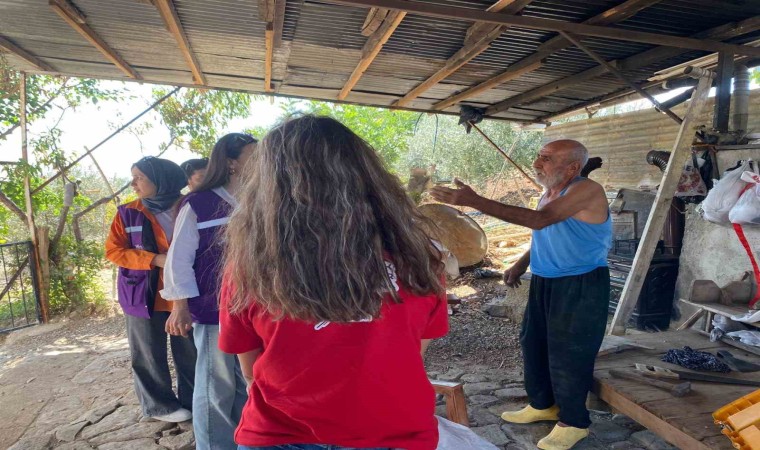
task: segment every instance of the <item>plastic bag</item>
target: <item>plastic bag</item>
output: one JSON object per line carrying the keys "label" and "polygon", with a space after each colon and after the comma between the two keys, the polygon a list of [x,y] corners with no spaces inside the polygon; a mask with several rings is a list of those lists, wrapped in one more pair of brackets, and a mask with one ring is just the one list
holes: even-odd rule
{"label": "plastic bag", "polygon": [[[707,188],[701,176],[699,169],[699,162],[697,162],[697,158],[693,158],[692,161],[686,163],[684,167],[678,183],[677,191],[675,195],[677,197],[682,197],[703,196],[707,195]],[[703,164],[704,160],[700,159]]]}
{"label": "plastic bag", "polygon": [[729,213],[729,219],[731,223],[744,224],[760,224],[760,176],[751,171],[744,171],[740,177],[742,181],[749,183],[751,187],[743,192],[734,206]]}
{"label": "plastic bag", "polygon": [[479,436],[469,428],[440,417],[436,416],[438,422],[439,440],[437,450],[461,450],[465,449],[476,450],[498,450],[497,447]]}
{"label": "plastic bag", "polygon": [[728,336],[732,337],[747,345],[756,346],[760,346],[760,331],[748,330],[741,331],[737,331],[728,333]]}
{"label": "plastic bag", "polygon": [[754,164],[752,160],[747,160],[734,170],[725,172],[720,180],[716,181],[712,190],[710,191],[702,204],[703,216],[706,220],[716,223],[729,223],[729,213],[739,199],[742,191],[747,183],[741,179],[743,172],[748,171],[753,171]]}

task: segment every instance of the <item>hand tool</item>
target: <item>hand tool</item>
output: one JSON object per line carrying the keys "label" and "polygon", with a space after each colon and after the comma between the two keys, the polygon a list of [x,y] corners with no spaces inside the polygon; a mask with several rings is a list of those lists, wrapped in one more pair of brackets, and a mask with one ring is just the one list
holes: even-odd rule
{"label": "hand tool", "polygon": [[748,380],[724,376],[706,374],[676,370],[672,370],[656,366],[636,363],[636,370],[640,371],[643,375],[651,377],[662,378],[686,380],[718,383],[744,385],[755,386],[760,386],[760,381],[756,380]]}
{"label": "hand tool", "polygon": [[643,384],[649,385],[659,389],[665,390],[675,397],[683,397],[691,391],[691,382],[684,382],[677,384],[673,384],[655,379],[647,378],[639,374],[620,370],[612,369],[608,371],[612,377],[634,381]]}

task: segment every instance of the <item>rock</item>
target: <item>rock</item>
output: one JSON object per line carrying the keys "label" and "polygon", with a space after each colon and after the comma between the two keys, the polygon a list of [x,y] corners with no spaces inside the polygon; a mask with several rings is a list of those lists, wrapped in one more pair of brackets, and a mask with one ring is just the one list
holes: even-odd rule
{"label": "rock", "polygon": [[89,442],[96,445],[100,445],[112,442],[117,442],[130,441],[145,438],[155,439],[164,430],[175,427],[173,423],[154,421],[156,422],[137,423],[126,427],[102,434],[89,440]]}
{"label": "rock", "polygon": [[171,450],[191,450],[195,449],[195,443],[194,434],[192,431],[188,431],[174,436],[164,437],[159,440],[159,444]]}
{"label": "rock", "polygon": [[521,387],[509,387],[511,388],[499,389],[494,392],[495,396],[501,399],[510,399],[514,400],[525,399],[528,397],[527,393],[525,389]]}
{"label": "rock", "polygon": [[478,405],[483,408],[488,408],[486,407],[492,406],[499,403],[501,401],[497,397],[490,395],[477,394],[467,397],[468,402],[473,405]]}
{"label": "rock", "polygon": [[508,444],[509,440],[505,434],[498,425],[494,424],[493,425],[489,425],[471,428],[471,430],[483,438],[487,440],[497,446],[502,446]]}
{"label": "rock", "polygon": [[537,422],[539,423],[528,424],[520,425],[522,424],[502,423],[501,428],[508,438],[511,441],[525,449],[535,449],[538,441],[550,433],[555,424],[552,422]]}
{"label": "rock", "polygon": [[611,417],[611,422],[616,424],[630,429],[636,431],[644,430],[646,428],[641,425],[632,419],[624,415],[620,414],[616,414]]}
{"label": "rock", "polygon": [[438,380],[445,381],[457,381],[466,373],[459,369],[450,369],[445,373],[438,376]]}
{"label": "rock", "polygon": [[105,379],[113,379],[113,367],[125,364],[130,358],[129,350],[120,350],[106,353],[96,358],[72,378],[73,383],[89,385],[101,382]]}
{"label": "rock", "polygon": [[116,400],[107,404],[91,410],[87,412],[74,421],[73,420],[72,424],[84,421],[93,424],[97,423],[105,417],[113,412],[122,405],[120,401]]}
{"label": "rock", "polygon": [[470,383],[474,383],[485,382],[489,381],[488,377],[485,376],[480,374],[466,374],[461,377],[461,381],[463,382]]}
{"label": "rock", "polygon": [[511,308],[506,297],[495,297],[482,307],[483,312],[484,312],[493,317],[506,318],[510,317]]}
{"label": "rock", "polygon": [[7,450],[47,450],[52,448],[53,438],[53,434],[36,434],[22,438],[15,444]]}
{"label": "rock", "polygon": [[122,406],[118,408],[112,413],[108,415],[96,424],[88,426],[82,431],[81,438],[85,440],[89,440],[101,434],[128,427],[137,422],[139,415],[139,411],[133,407]]}
{"label": "rock", "polygon": [[193,430],[193,425],[192,420],[188,420],[188,421],[181,422],[177,424],[178,428],[183,431],[189,431]]}
{"label": "rock", "polygon": [[470,415],[471,416],[471,420],[481,426],[499,424],[502,422],[500,418],[486,410],[479,408],[474,408]]}
{"label": "rock", "polygon": [[628,441],[623,441],[621,442],[617,442],[609,444],[609,449],[612,450],[645,450]]}
{"label": "rock", "polygon": [[153,439],[143,438],[144,439],[139,439],[122,442],[113,442],[104,444],[97,447],[98,450],[123,450],[127,449],[154,450],[165,450],[164,447],[157,445]]}
{"label": "rock", "polygon": [[440,405],[435,407],[435,415],[440,417],[447,418],[448,418],[447,414],[447,410],[445,405]]}
{"label": "rock", "polygon": [[177,435],[182,433],[184,431],[176,427],[174,428],[162,431],[162,436],[164,437]]}
{"label": "rock", "polygon": [[621,426],[611,422],[593,422],[589,431],[598,440],[605,443],[611,443],[626,440],[632,434],[632,430]]}
{"label": "rock", "polygon": [[96,448],[83,441],[74,441],[76,442],[66,443],[61,445],[57,445],[54,450],[91,450]]}
{"label": "rock", "polygon": [[55,436],[58,441],[65,442],[73,442],[76,438],[76,437],[83,428],[89,424],[86,420],[81,422],[75,423],[61,426],[55,430]]}
{"label": "rock", "polygon": [[440,376],[440,372],[434,371],[430,371],[426,373],[429,379],[437,379],[438,376]]}
{"label": "rock", "polygon": [[630,438],[631,441],[639,445],[647,450],[675,450],[675,447],[672,446],[655,434],[648,430],[644,430],[633,433]]}
{"label": "rock", "polygon": [[482,382],[478,383],[468,383],[464,385],[464,392],[467,396],[471,395],[480,394],[489,394],[494,391],[500,388],[499,384],[492,382]]}

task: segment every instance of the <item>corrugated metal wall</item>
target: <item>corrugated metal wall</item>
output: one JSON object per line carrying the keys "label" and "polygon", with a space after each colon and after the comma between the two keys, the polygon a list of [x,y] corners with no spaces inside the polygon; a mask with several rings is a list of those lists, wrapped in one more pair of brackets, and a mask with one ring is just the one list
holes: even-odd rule
{"label": "corrugated metal wall", "polygon": [[[674,121],[650,108],[646,110],[595,118],[550,126],[545,131],[544,142],[560,139],[574,139],[583,143],[589,150],[591,156],[600,156],[604,159],[603,167],[593,172],[590,177],[599,182],[609,190],[642,186],[653,186],[659,183],[662,172],[646,163],[645,158],[648,151],[654,149],[671,151],[679,128]],[[760,91],[752,91],[751,95],[748,127],[751,132],[760,132]],[[714,97],[708,103],[698,123],[712,126]],[[686,106],[681,105],[673,110],[680,116],[683,116]]]}

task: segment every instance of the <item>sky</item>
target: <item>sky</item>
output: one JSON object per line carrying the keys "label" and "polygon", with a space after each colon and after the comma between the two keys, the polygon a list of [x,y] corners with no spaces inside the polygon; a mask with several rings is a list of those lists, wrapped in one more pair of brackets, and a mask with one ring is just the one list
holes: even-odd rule
{"label": "sky", "polygon": [[[108,136],[117,128],[141,112],[152,103],[151,90],[155,85],[104,81],[103,88],[125,88],[136,98],[123,102],[100,102],[96,105],[84,104],[73,111],[67,111],[58,126],[63,132],[60,145],[68,154],[79,156]],[[130,128],[135,128],[147,123],[153,124],[140,138],[125,130],[115,136],[93,152],[99,164],[107,176],[129,177],[131,165],[144,156],[157,154],[161,143],[168,141],[169,133],[161,123],[157,113],[151,112],[144,116]],[[252,101],[249,118],[231,120],[226,130],[220,130],[220,136],[228,132],[238,131],[256,126],[272,126],[280,115],[280,101],[276,97],[273,104],[268,100]],[[20,131],[16,130],[10,138],[0,142],[0,160],[19,160],[21,153]],[[49,113],[45,120],[34,124],[30,129],[30,138],[56,123],[60,115],[60,110]],[[179,163],[199,156],[187,150],[178,149],[175,146],[161,156]],[[89,157],[79,164],[84,168],[95,169]]]}

